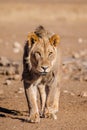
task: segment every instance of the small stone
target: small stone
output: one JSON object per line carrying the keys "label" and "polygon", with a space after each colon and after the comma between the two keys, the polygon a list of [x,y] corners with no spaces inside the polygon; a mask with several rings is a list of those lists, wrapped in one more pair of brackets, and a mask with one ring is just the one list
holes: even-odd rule
{"label": "small stone", "polygon": [[78,38],[78,43],[82,43],[83,41],[83,39],[82,38]]}
{"label": "small stone", "polygon": [[11,80],[6,80],[5,85],[9,85],[8,86],[11,84]]}
{"label": "small stone", "polygon": [[15,73],[15,68],[13,67],[8,67],[8,69],[6,71],[6,75],[14,75]]}
{"label": "small stone", "polygon": [[87,97],[87,91],[82,91],[84,92],[81,92],[80,96],[83,97]]}
{"label": "small stone", "polygon": [[23,51],[23,49],[20,43],[16,41],[15,43],[14,41],[13,48],[14,53],[19,53],[22,49]]}
{"label": "small stone", "polygon": [[72,96],[76,96],[75,95],[73,92],[70,92],[71,97]]}
{"label": "small stone", "polygon": [[64,90],[63,93],[70,94],[72,96],[76,95],[74,93],[67,90]]}
{"label": "small stone", "polygon": [[19,93],[24,93],[24,88],[19,88],[18,94]]}
{"label": "small stone", "polygon": [[21,47],[20,43],[16,41],[17,42],[14,42],[13,46],[16,48],[21,48]]}
{"label": "small stone", "polygon": [[63,92],[65,93],[69,93],[68,90],[64,90]]}
{"label": "small stone", "polygon": [[19,53],[21,51],[17,48],[14,48],[13,51],[15,53]]}
{"label": "small stone", "polygon": [[14,67],[19,67],[21,63],[20,61],[13,61],[12,64]]}
{"label": "small stone", "polygon": [[20,79],[20,75],[19,74],[15,74],[13,77],[13,80],[19,80]]}
{"label": "small stone", "polygon": [[80,52],[80,56],[86,56],[87,54],[87,50],[81,50]]}
{"label": "small stone", "polygon": [[13,129],[17,128],[15,127],[17,126],[13,126]]}
{"label": "small stone", "polygon": [[72,57],[77,59],[80,58],[80,54],[76,52],[75,51],[72,55]]}
{"label": "small stone", "polygon": [[7,58],[2,56],[1,58],[0,56],[0,66],[7,66],[11,63],[10,62]]}

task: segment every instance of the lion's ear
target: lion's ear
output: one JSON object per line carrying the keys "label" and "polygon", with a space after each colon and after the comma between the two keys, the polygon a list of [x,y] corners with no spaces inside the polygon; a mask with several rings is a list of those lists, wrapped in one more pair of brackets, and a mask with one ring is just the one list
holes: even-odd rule
{"label": "lion's ear", "polygon": [[38,36],[36,34],[32,32],[33,33],[29,33],[27,39],[27,40],[29,47],[32,47],[33,44],[39,41]]}
{"label": "lion's ear", "polygon": [[55,46],[55,47],[59,44],[60,40],[60,39],[59,35],[55,34],[50,38],[50,41],[51,45]]}

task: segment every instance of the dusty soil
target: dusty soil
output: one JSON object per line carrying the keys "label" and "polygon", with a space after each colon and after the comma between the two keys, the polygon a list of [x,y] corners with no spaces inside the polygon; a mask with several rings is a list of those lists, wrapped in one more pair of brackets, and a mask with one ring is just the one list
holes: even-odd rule
{"label": "dusty soil", "polygon": [[[27,36],[27,33],[30,32],[39,25],[43,25],[49,30],[59,34],[61,38],[61,46],[62,54],[63,58],[69,56],[70,56],[75,52],[77,52],[81,50],[84,51],[87,47],[87,4],[81,2],[79,5],[78,2],[74,4],[67,3],[67,4],[63,2],[61,3],[56,3],[58,2],[52,3],[47,2],[42,3],[38,2],[39,3],[26,3],[20,3],[19,1],[18,5],[16,2],[12,3],[13,2],[9,3],[2,2],[0,5],[0,56],[4,56],[8,58],[13,61],[18,61],[22,62],[23,49],[22,49],[17,53],[14,52],[14,43],[16,42],[20,43],[21,47],[23,47]],[[69,80],[71,79],[64,80],[63,78],[61,85],[60,108],[59,107],[58,119],[56,120],[46,119],[42,118],[41,123],[37,124],[32,124],[27,122],[25,119],[28,115],[28,110],[22,84],[21,80],[12,80],[10,85],[8,85],[4,84],[8,76],[4,75],[0,75],[0,130],[29,130],[27,129],[34,130],[49,130],[83,130],[87,130],[87,96],[80,96],[80,93],[84,91],[87,92],[87,81]],[[22,72],[22,64],[20,66],[20,76]]]}

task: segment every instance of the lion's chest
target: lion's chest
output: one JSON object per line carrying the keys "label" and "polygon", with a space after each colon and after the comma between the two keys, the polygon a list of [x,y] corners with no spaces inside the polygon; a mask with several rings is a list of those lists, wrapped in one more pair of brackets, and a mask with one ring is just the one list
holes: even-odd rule
{"label": "lion's chest", "polygon": [[53,82],[55,77],[53,72],[48,73],[47,75],[41,76],[43,75],[39,76],[32,73],[26,73],[25,76],[24,81],[30,84],[32,84],[36,86],[38,86],[40,84],[49,85],[53,83],[51,82]]}
{"label": "lion's chest", "polygon": [[54,80],[54,76],[51,72],[50,74],[44,76],[40,76],[37,80],[35,80],[33,84],[37,86],[40,84],[48,85],[52,84],[52,83]]}

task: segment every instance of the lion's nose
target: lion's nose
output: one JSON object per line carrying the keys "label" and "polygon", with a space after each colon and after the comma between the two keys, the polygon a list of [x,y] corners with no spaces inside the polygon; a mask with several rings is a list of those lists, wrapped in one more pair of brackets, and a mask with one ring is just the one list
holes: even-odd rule
{"label": "lion's nose", "polygon": [[47,70],[48,66],[41,66],[41,67],[45,72]]}

